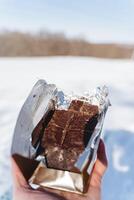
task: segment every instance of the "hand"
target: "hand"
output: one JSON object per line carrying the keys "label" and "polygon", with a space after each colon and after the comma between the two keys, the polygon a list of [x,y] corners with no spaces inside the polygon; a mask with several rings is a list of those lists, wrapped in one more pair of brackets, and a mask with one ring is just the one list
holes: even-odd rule
{"label": "hand", "polygon": [[97,156],[97,160],[95,164],[92,172],[91,177],[89,188],[87,194],[84,196],[72,193],[55,190],[47,189],[43,191],[31,189],[24,177],[21,171],[15,161],[14,158],[11,158],[12,167],[13,181],[13,199],[16,200],[66,200],[64,199],[71,200],[100,200],[101,198],[101,181],[105,171],[106,171],[107,165],[107,160],[105,151],[105,147],[103,142],[101,139],[99,146]]}

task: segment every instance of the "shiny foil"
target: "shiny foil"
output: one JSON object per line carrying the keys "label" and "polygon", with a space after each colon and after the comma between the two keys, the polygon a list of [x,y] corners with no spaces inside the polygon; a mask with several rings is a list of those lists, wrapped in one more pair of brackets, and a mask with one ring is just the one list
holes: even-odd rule
{"label": "shiny foil", "polygon": [[[110,105],[108,97],[108,90],[106,86],[102,87],[103,88],[98,87],[95,92],[91,94],[89,93],[82,97],[74,95],[66,95],[61,91],[58,90],[56,86],[52,84],[48,84],[43,80],[39,80],[35,85],[32,90],[25,102],[19,114],[14,133],[11,152],[12,155],[17,154],[25,157],[29,159],[34,159],[40,161],[38,165],[33,174],[29,180],[29,183],[33,189],[44,188],[48,188],[55,189],[77,193],[82,194],[86,193],[90,179],[90,175],[93,167],[96,160],[97,155],[97,151],[100,139],[105,116],[107,110]],[[34,129],[45,114],[52,108],[53,104],[52,102],[55,101],[57,109],[67,109],[72,99],[78,99],[89,102],[90,104],[97,105],[99,109],[99,114],[98,123],[89,141],[87,146],[83,152],[79,157],[74,167],[76,172],[71,172],[48,168],[45,163],[45,157],[41,156],[36,157],[36,149],[32,145],[31,140],[31,136]]]}
{"label": "shiny foil", "polygon": [[33,176],[30,178],[29,183],[33,188],[37,187],[38,189],[38,186],[42,188],[46,188],[45,187],[53,189],[57,189],[65,191],[73,192],[78,193],[85,193],[86,191],[86,186],[88,185],[89,175],[86,173],[77,173],[66,171],[59,170],[47,168],[43,162],[40,162],[40,163],[37,168],[34,172]]}

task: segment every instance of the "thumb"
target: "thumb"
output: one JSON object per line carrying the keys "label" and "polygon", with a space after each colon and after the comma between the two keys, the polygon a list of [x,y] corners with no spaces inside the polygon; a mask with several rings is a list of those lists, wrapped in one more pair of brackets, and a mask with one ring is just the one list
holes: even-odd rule
{"label": "thumb", "polygon": [[97,159],[92,172],[90,183],[91,186],[98,187],[98,189],[101,185],[101,181],[104,174],[107,168],[108,164],[107,158],[106,154],[105,147],[103,140],[100,140],[100,141],[97,154]]}

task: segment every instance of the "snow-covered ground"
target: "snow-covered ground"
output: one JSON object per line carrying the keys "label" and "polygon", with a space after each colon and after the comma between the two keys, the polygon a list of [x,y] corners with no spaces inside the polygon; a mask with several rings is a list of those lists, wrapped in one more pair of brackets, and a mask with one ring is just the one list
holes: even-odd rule
{"label": "snow-covered ground", "polygon": [[50,83],[54,83],[66,92],[73,92],[82,94],[86,91],[91,91],[97,86],[106,84],[109,87],[110,95],[109,95],[112,105],[107,114],[104,128],[107,151],[109,162],[109,167],[104,177],[103,184],[103,200],[130,200],[134,199],[134,156],[133,152],[134,140],[134,61],[116,60],[108,60],[92,58],[70,57],[52,57],[48,58],[7,58],[9,59],[1,58],[0,61],[0,128],[1,135],[0,140],[0,198],[3,199],[2,195],[6,193],[6,199],[11,199],[11,183],[10,160],[10,148],[13,131],[19,110],[33,86],[38,79],[44,79]]}

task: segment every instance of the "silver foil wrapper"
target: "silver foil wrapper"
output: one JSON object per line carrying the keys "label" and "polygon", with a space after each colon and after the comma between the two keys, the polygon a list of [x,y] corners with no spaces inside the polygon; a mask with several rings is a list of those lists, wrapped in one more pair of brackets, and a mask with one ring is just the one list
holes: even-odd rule
{"label": "silver foil wrapper", "polygon": [[[90,94],[90,93],[83,96],[71,95],[66,95],[61,91],[53,84],[48,84],[43,80],[39,80],[35,85],[32,90],[21,109],[15,128],[14,133],[11,151],[11,155],[18,154],[29,159],[35,159],[39,161],[38,166],[29,180],[29,184],[35,189],[39,188],[39,187],[43,188],[47,187],[48,188],[57,189],[71,192],[80,193],[85,193],[89,183],[90,179],[90,175],[93,167],[96,160],[98,147],[101,136],[102,128],[104,121],[105,115],[110,104],[108,97],[108,88],[105,86],[97,88],[94,93]],[[35,149],[32,145],[32,141],[31,140],[33,131],[42,118],[45,116],[54,105],[53,102],[56,102],[55,105],[58,109],[67,109],[70,103],[73,99],[77,99],[89,102],[90,104],[97,105],[99,109],[99,113],[98,122],[94,131],[85,149],[78,159],[75,165],[79,172],[79,173],[72,172],[53,169],[47,168],[44,157],[40,156],[36,157],[37,146]]]}

